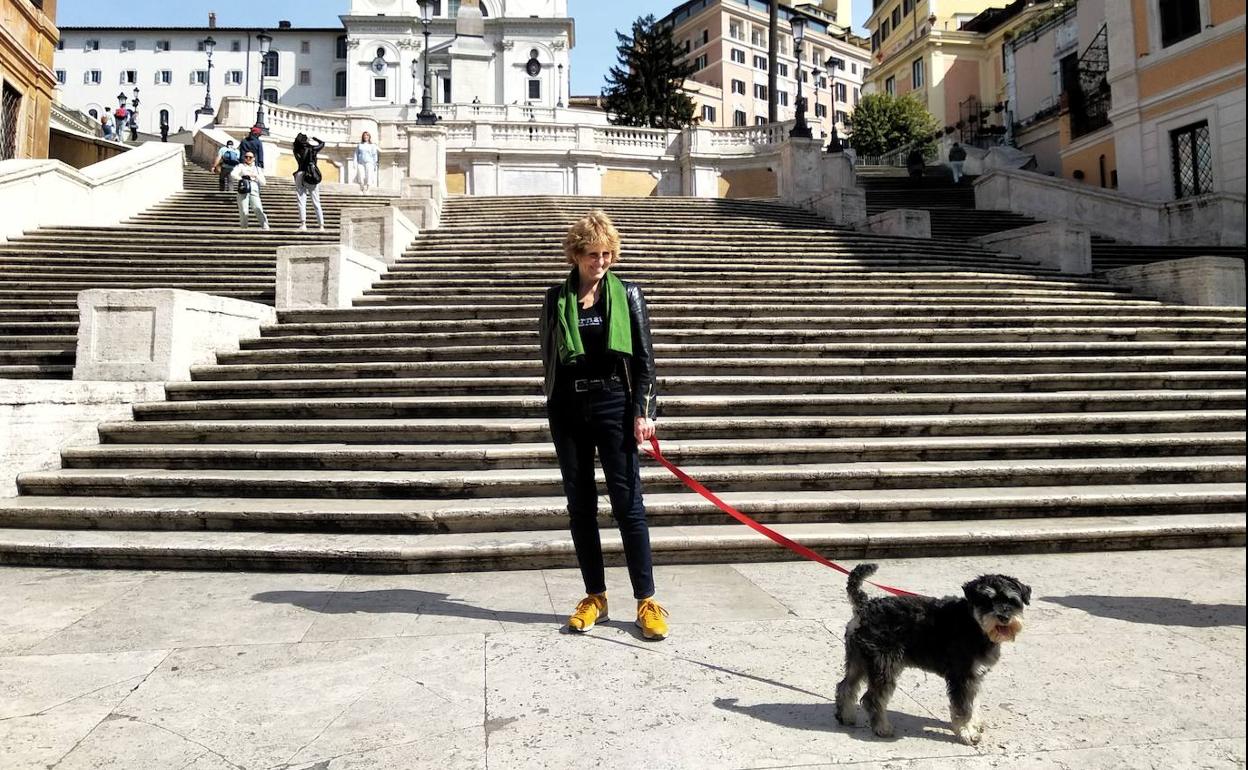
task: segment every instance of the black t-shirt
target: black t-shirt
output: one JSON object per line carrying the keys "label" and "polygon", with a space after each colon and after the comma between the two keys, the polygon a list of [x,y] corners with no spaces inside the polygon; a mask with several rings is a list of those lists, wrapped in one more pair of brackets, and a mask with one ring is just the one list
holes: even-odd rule
{"label": "black t-shirt", "polygon": [[607,337],[605,291],[603,291],[596,302],[589,308],[578,307],[579,331],[585,355],[581,360],[571,366],[573,379],[589,378],[593,379],[606,378],[613,374],[613,358],[607,349]]}

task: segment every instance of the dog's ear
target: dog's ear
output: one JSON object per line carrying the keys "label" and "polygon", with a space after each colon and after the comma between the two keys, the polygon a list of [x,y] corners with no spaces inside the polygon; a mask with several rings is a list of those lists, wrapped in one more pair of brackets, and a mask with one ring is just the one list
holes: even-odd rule
{"label": "dog's ear", "polygon": [[963,591],[966,598],[974,604],[980,601],[987,600],[991,601],[996,595],[996,590],[981,576],[963,585]]}
{"label": "dog's ear", "polygon": [[1006,579],[1016,587],[1023,604],[1029,606],[1032,591],[1030,587],[1015,578],[1006,576]]}

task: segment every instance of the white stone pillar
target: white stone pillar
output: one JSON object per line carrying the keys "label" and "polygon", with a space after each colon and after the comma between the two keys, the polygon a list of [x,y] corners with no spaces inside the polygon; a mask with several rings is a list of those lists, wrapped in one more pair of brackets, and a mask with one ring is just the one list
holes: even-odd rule
{"label": "white stone pillar", "polygon": [[972,243],[993,251],[1015,254],[1029,261],[1070,274],[1089,274],[1092,270],[1090,232],[1087,228],[1060,221],[1051,221],[995,233],[971,239]]}
{"label": "white stone pillar", "polygon": [[407,128],[408,144],[408,165],[407,176],[421,179],[436,180],[444,194],[446,187],[446,153],[447,131],[443,126],[411,126]]}
{"label": "white stone pillar", "polygon": [[343,245],[286,246],[278,249],[277,260],[276,305],[279,310],[298,308],[343,308],[351,306],[352,301],[379,279],[387,270],[386,263]]}

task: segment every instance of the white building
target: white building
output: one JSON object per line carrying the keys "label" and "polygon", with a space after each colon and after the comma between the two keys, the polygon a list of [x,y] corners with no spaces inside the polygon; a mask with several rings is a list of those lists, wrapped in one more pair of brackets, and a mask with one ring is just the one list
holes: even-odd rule
{"label": "white building", "polygon": [[[210,84],[213,111],[224,96],[255,97],[262,87],[266,101],[302,109],[350,111],[419,103],[423,94],[424,32],[417,0],[353,0],[340,28],[303,28],[283,21],[271,29],[206,26],[202,27],[62,27],[54,66],[60,85],[60,102],[89,114],[116,109],[120,94],[132,103],[136,87],[140,93],[139,130],[156,134],[163,114],[173,131],[203,124],[211,118],[200,113]],[[436,3],[429,29],[429,63],[433,104],[490,104],[553,107],[568,103],[569,53],[574,43],[574,23],[567,15],[567,0],[445,0]],[[271,53],[262,64],[258,34],[265,30],[272,38]],[[210,35],[216,43],[211,72],[202,41]]]}

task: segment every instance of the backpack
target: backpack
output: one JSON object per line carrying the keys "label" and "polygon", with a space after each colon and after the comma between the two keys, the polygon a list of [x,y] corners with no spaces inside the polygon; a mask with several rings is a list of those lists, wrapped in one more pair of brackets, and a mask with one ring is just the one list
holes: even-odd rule
{"label": "backpack", "polygon": [[323,177],[318,165],[313,162],[303,174],[303,183],[308,186],[316,186],[322,181]]}
{"label": "backpack", "polygon": [[235,149],[231,148],[226,150],[222,156],[222,165],[232,166],[237,165],[240,161],[239,153]]}

